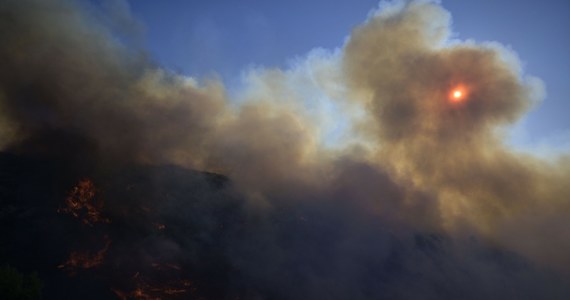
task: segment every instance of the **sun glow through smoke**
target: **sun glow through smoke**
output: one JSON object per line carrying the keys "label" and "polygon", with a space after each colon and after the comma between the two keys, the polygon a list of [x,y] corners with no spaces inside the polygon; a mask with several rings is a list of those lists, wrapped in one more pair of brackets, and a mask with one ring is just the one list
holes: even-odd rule
{"label": "sun glow through smoke", "polygon": [[452,102],[462,102],[465,100],[466,100],[467,95],[467,91],[465,87],[463,86],[457,86],[451,90],[449,94],[449,100]]}

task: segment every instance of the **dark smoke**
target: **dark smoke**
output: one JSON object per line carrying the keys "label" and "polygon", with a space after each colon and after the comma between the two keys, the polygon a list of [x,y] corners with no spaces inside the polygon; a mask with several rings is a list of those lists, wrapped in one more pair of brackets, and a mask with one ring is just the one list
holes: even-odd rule
{"label": "dark smoke", "polygon": [[[173,288],[158,299],[563,299],[570,293],[569,225],[570,195],[568,158],[556,158],[556,164],[508,148],[502,141],[505,128],[523,115],[543,94],[540,80],[523,74],[515,54],[495,43],[449,42],[450,15],[434,1],[419,1],[385,4],[361,26],[355,28],[338,56],[310,57],[296,70],[254,70],[242,99],[228,99],[223,84],[215,79],[197,80],[161,68],[135,43],[136,37],[119,37],[137,31],[123,26],[136,26],[123,2],[107,18],[91,4],[66,0],[7,0],[0,3],[0,111],[0,223],[7,242],[0,244],[0,262],[39,272],[46,283],[45,299],[95,299],[119,297],[145,299],[130,292],[145,285],[150,292],[158,284]],[[323,124],[307,106],[303,88],[295,83],[309,71],[317,80],[310,88],[339,97],[334,104],[346,109],[347,135],[355,137],[331,148],[322,145]],[[87,178],[93,181],[102,216],[111,222],[81,224],[71,213],[57,214],[76,184]],[[101,262],[79,271],[69,266],[55,267],[69,259],[69,250],[104,257]],[[450,103],[448,93],[458,84],[466,86],[467,95],[464,102]]]}

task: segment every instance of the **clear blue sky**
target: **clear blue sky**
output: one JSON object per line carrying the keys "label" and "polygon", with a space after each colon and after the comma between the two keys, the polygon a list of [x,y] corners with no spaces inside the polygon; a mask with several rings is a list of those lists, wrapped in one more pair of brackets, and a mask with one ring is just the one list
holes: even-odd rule
{"label": "clear blue sky", "polygon": [[[154,59],[163,66],[188,75],[199,76],[217,73],[227,82],[236,79],[244,68],[253,64],[266,67],[285,66],[289,60],[297,56],[302,56],[312,49],[318,47],[333,49],[341,46],[353,27],[364,21],[369,11],[379,5],[377,0],[305,0],[271,1],[263,0],[153,1],[129,1],[132,12],[144,25],[144,43]],[[563,137],[553,144],[570,144],[570,72],[570,0],[531,1],[527,0],[483,1],[443,0],[442,5],[452,13],[454,31],[459,39],[473,39],[477,41],[497,41],[514,49],[523,62],[527,74],[537,76],[544,80],[548,94],[546,100],[529,114],[524,126],[524,134],[518,134],[515,143],[526,144],[538,143],[554,135]]]}

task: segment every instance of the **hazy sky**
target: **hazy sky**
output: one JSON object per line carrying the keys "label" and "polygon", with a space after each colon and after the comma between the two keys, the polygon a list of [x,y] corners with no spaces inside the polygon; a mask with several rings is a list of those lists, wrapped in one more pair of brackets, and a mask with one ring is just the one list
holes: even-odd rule
{"label": "hazy sky", "polygon": [[[335,49],[342,46],[345,38],[353,27],[363,22],[370,11],[378,6],[378,0],[340,0],[332,1],[318,0],[266,1],[256,0],[234,1],[213,0],[209,1],[187,1],[175,0],[166,2],[146,1],[129,1],[131,11],[142,23],[142,42],[157,62],[166,67],[190,76],[219,75],[230,88],[239,81],[240,72],[251,66],[284,67],[296,57],[304,56],[313,48]],[[545,144],[550,146],[570,148],[570,118],[566,117],[569,110],[570,86],[567,81],[570,76],[570,17],[570,1],[560,0],[537,1],[519,0],[445,1],[441,4],[452,13],[454,31],[458,40],[473,39],[477,41],[497,41],[512,48],[520,57],[528,74],[539,77],[545,82],[547,94],[546,100],[538,105],[517,127],[513,135],[513,141],[516,145],[533,148]]]}

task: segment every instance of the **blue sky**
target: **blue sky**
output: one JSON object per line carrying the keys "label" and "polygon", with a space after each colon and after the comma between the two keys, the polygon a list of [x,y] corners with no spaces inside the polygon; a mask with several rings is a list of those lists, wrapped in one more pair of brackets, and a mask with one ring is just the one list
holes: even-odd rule
{"label": "blue sky", "polygon": [[[255,0],[233,1],[224,0],[194,1],[173,0],[168,2],[144,1],[129,1],[130,9],[143,25],[143,42],[155,61],[167,68],[192,76],[210,76],[217,73],[229,87],[238,80],[241,72],[250,66],[285,67],[296,57],[303,56],[315,48],[335,49],[341,46],[353,27],[363,22],[370,11],[378,6],[378,0],[338,0],[334,1],[316,0],[268,1]],[[473,1],[443,0],[442,5],[452,14],[455,37],[461,39],[473,39],[477,41],[496,41],[511,48],[519,55],[527,74],[539,77],[545,82],[547,94],[546,100],[533,109],[514,131],[512,142],[519,146],[532,148],[539,144],[546,144],[553,147],[570,146],[570,118],[566,116],[570,109],[570,56],[570,1],[561,0],[539,1],[519,0],[495,1],[491,0]]]}

